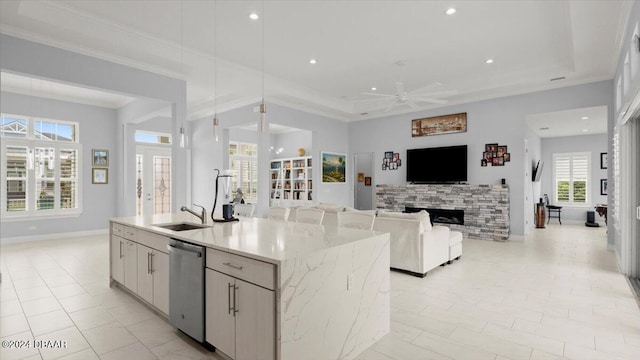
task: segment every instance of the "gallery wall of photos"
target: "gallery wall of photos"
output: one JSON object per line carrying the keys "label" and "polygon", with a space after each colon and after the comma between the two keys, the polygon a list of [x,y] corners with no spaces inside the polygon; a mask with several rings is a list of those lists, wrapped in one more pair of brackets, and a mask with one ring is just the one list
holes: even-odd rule
{"label": "gallery wall of photos", "polygon": [[510,162],[510,154],[507,145],[500,145],[497,143],[485,144],[485,150],[483,153],[483,157],[481,160],[481,166],[485,167],[489,165],[494,166],[504,166],[506,162]]}
{"label": "gallery wall of photos", "polygon": [[389,151],[385,152],[382,164],[382,170],[397,170],[399,166],[400,167],[402,163],[398,153],[396,153],[392,151]]}

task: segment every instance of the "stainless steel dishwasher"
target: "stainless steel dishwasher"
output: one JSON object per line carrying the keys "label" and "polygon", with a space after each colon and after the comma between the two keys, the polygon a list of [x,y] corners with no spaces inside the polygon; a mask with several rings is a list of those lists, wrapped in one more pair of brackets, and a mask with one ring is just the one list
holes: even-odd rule
{"label": "stainless steel dishwasher", "polygon": [[174,239],[170,239],[168,249],[170,255],[169,312],[169,319],[171,324],[199,342],[204,342],[204,323],[205,319],[204,306],[204,267],[205,251],[204,247]]}

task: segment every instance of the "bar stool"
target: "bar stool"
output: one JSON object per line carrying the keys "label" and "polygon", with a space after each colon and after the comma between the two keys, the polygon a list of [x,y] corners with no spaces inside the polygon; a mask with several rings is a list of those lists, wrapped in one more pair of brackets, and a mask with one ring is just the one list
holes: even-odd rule
{"label": "bar stool", "polygon": [[[558,218],[560,224],[562,224],[561,221],[561,212],[562,206],[551,205],[549,202],[548,194],[544,194],[544,197],[546,205],[548,215],[548,219],[547,223],[549,223],[551,217],[552,218]],[[552,213],[557,214],[552,216]]]}

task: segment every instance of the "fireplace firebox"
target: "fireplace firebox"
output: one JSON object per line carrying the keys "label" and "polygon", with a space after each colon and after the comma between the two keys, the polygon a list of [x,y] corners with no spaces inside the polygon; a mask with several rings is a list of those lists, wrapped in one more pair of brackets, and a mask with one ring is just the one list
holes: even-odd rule
{"label": "fireplace firebox", "polygon": [[464,225],[464,210],[460,210],[440,209],[431,208],[413,207],[405,206],[405,213],[412,213],[419,212],[422,210],[426,210],[429,214],[432,225],[435,223]]}

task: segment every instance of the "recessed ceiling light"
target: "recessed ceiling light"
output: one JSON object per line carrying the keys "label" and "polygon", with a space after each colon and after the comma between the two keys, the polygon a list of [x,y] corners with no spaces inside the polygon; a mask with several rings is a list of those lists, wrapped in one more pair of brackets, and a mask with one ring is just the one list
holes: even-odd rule
{"label": "recessed ceiling light", "polygon": [[585,116],[581,117],[581,120],[587,120],[590,118],[588,116]]}
{"label": "recessed ceiling light", "polygon": [[315,59],[310,59],[309,62],[311,64],[317,64],[317,60]]}
{"label": "recessed ceiling light", "polygon": [[584,132],[588,132],[590,130],[586,129],[581,130]]}
{"label": "recessed ceiling light", "polygon": [[251,20],[255,20],[259,19],[259,17],[257,13],[251,13],[249,16],[249,17]]}
{"label": "recessed ceiling light", "polygon": [[487,64],[491,64],[495,61],[492,59],[488,59],[484,62]]}
{"label": "recessed ceiling light", "polygon": [[371,90],[371,91],[375,91],[378,89],[376,87],[372,87]]}
{"label": "recessed ceiling light", "polygon": [[447,9],[445,13],[448,15],[452,15],[456,13],[456,9],[454,8],[451,8]]}

